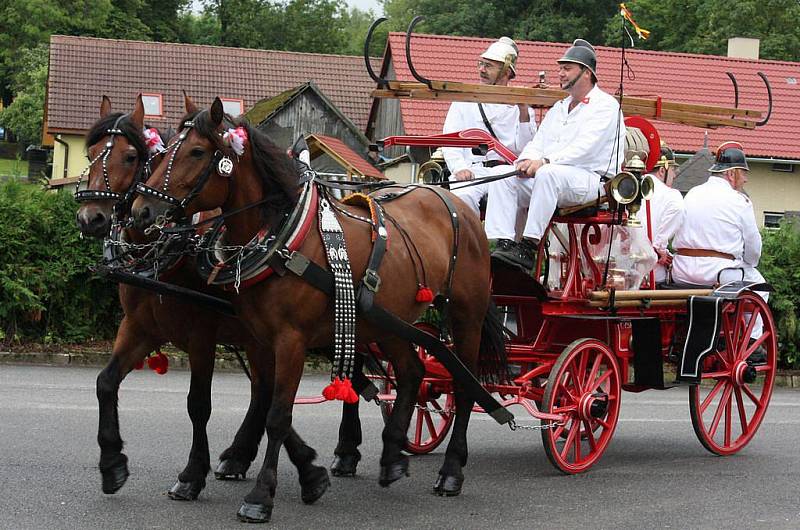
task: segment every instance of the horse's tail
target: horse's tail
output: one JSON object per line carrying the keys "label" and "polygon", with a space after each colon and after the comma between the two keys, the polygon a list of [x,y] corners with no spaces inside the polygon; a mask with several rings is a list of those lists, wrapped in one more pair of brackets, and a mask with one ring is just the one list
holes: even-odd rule
{"label": "horse's tail", "polygon": [[504,329],[500,312],[494,302],[490,300],[482,325],[478,365],[478,376],[485,383],[503,383],[508,381],[508,370],[504,336]]}

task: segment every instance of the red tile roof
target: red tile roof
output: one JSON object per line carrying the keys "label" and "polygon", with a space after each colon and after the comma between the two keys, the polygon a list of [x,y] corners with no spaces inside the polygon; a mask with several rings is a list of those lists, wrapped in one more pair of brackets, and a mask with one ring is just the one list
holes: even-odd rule
{"label": "red tile roof", "polygon": [[366,177],[378,180],[385,180],[386,178],[384,174],[360,156],[343,142],[336,138],[319,134],[312,134],[307,137],[307,141],[312,149],[315,142],[319,144],[321,148],[333,157],[344,163],[349,171],[354,171]]}
{"label": "red tile roof", "polygon": [[[342,112],[361,129],[365,128],[371,100],[369,94],[375,84],[367,75],[362,57],[165,43],[132,41],[63,36],[52,36],[50,43],[50,65],[46,122],[49,130],[55,132],[86,131],[97,118],[102,94],[109,95],[116,110],[132,108],[135,96],[140,92],[163,93],[164,118],[147,120],[157,126],[175,125],[184,112],[182,89],[200,106],[210,105],[215,96],[243,99],[245,111],[260,100],[313,80]],[[376,58],[375,69],[380,64]]]}
{"label": "red tile roof", "polygon": [[[725,72],[734,72],[740,87],[740,107],[765,111],[767,107],[767,92],[756,72],[763,71],[771,81],[774,99],[772,116],[768,124],[755,130],[724,128],[709,131],[709,146],[714,148],[725,140],[737,139],[743,143],[749,156],[800,159],[800,136],[795,131],[800,120],[800,63],[743,59],[682,53],[625,50],[634,80],[626,72],[625,93],[629,95],[658,95],[669,101],[726,106],[733,106],[733,87]],[[476,59],[494,39],[414,34],[411,43],[412,60],[419,74],[432,79],[468,82],[477,82]],[[557,85],[557,60],[570,45],[557,43],[518,41],[520,56],[517,67],[518,75],[511,85],[531,86],[538,81],[538,72],[544,70],[551,85]],[[445,102],[401,100],[402,118],[406,134],[430,134],[440,132],[448,106]],[[705,129],[656,121],[657,127],[663,139],[677,151],[694,152],[703,146]],[[597,47],[599,84],[606,92],[615,93],[620,81],[620,48]],[[391,60],[398,80],[413,80],[405,58],[405,33],[390,33],[385,60]]]}

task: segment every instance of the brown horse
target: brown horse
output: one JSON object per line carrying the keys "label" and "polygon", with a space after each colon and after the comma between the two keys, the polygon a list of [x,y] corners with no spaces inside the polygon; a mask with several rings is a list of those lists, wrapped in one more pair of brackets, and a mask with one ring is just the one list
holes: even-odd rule
{"label": "brown horse", "polygon": [[[218,478],[242,478],[257,453],[269,406],[273,367],[268,364],[270,357],[259,353],[258,347],[237,319],[170,296],[160,297],[153,292],[121,284],[118,293],[125,314],[118,330],[110,362],[97,378],[97,394],[100,412],[98,437],[101,453],[99,468],[102,474],[102,488],[105,493],[115,493],[125,482],[129,473],[120,435],[117,408],[119,386],[127,374],[151,352],[169,341],[188,354],[191,368],[191,380],[187,406],[193,426],[193,440],[188,462],[169,494],[172,499],[193,501],[204,487],[210,463],[206,426],[211,410],[211,384],[217,342],[245,347],[253,369],[250,406],[231,446],[223,452],[216,474]],[[113,222],[124,223],[128,218],[132,188],[140,178],[149,155],[143,134],[143,109],[141,97],[137,98],[135,108],[130,114],[112,113],[110,100],[104,96],[98,121],[86,136],[90,164],[87,188],[77,194],[81,204],[77,214],[78,225],[85,236],[106,237]],[[292,431],[287,442],[287,450],[300,475],[303,501],[315,502],[330,484],[325,468],[313,465],[316,454]],[[169,282],[218,296],[227,296],[219,289],[210,290],[198,276],[192,263],[186,262],[170,271]],[[125,229],[127,242],[145,244],[151,241],[137,230]],[[161,156],[155,156],[149,162],[155,168],[161,160]]]}
{"label": "brown horse", "polygon": [[[187,97],[185,117],[179,130],[181,143],[171,155],[172,164],[159,166],[146,183],[152,192],[136,198],[131,212],[139,229],[176,213],[173,204],[181,203],[181,213],[188,215],[217,207],[232,215],[226,218],[227,245],[245,245],[265,226],[278,229],[285,215],[295,209],[302,188],[297,172],[290,166],[283,151],[272,144],[263,133],[244,123],[236,124],[224,115],[221,101],[217,97],[209,110],[199,111]],[[457,355],[474,373],[479,367],[479,352],[503,365],[504,353],[501,330],[491,324],[488,244],[479,219],[461,201],[448,194],[448,200],[456,206],[452,213],[437,193],[420,187],[384,203],[390,244],[378,271],[382,280],[375,302],[406,322],[414,322],[429,304],[416,301],[421,273],[432,292],[447,293],[449,272],[453,272],[448,318]],[[303,370],[304,353],[309,348],[322,347],[334,343],[334,303],[327,295],[296,275],[288,273],[245,287],[233,300],[237,313],[253,334],[275,357],[275,389],[266,424],[268,443],[264,464],[252,491],[247,494],[237,516],[242,520],[264,522],[271,517],[276,484],[279,449],[290,432],[293,402]],[[384,487],[408,474],[408,457],[401,453],[424,369],[411,344],[357,316],[356,343],[377,342],[384,357],[391,362],[397,379],[397,393],[391,416],[384,429],[379,483]],[[456,384],[456,421],[434,491],[441,495],[457,495],[461,489],[467,456],[466,430],[474,401]],[[336,214],[343,229],[354,281],[364,277],[371,250],[372,227],[364,218],[370,215],[362,206],[335,205],[348,215]],[[326,268],[326,252],[317,231],[318,220],[313,218],[311,231],[296,251],[318,265]],[[222,140],[227,129],[240,125],[247,133],[244,151],[238,154]],[[460,219],[456,247],[452,217]],[[403,190],[396,188],[372,194],[380,196]]]}

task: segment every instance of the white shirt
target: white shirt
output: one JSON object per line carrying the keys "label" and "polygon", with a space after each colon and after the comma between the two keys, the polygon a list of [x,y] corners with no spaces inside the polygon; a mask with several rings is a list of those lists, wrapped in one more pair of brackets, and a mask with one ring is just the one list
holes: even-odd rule
{"label": "white shirt", "polygon": [[673,277],[676,282],[692,283],[701,285],[715,283],[717,271],[727,267],[756,267],[760,259],[762,242],[757,226],[752,204],[748,197],[732,188],[730,184],[723,178],[711,176],[706,183],[692,188],[684,198],[684,221],[673,241],[674,248],[707,249],[730,254],[735,257],[735,261],[712,257],[692,257],[676,255],[673,264]]}
{"label": "white shirt", "polygon": [[[518,155],[534,136],[536,129],[535,117],[533,109],[528,108],[529,122],[519,123],[519,109],[517,105],[498,104],[483,104],[485,114],[498,140],[513,152]],[[476,128],[488,131],[481,116],[477,103],[471,102],[453,102],[448,110],[443,129],[443,133],[450,133],[472,128]],[[488,160],[504,160],[492,150],[485,156],[474,155],[470,148],[454,148],[441,148],[447,165],[452,175],[457,172]]]}
{"label": "white shirt", "polygon": [[595,85],[585,98],[569,111],[572,95],[559,101],[547,112],[534,138],[524,149],[520,155],[519,160],[537,160],[546,158],[553,164],[576,166],[604,175],[613,175],[619,172],[624,156],[626,130],[618,101]]}
{"label": "white shirt", "polygon": [[654,191],[650,203],[650,207],[652,235],[652,242],[654,247],[660,249],[666,249],[670,240],[676,233],[683,222],[684,204],[680,191],[669,187],[655,176],[651,175],[654,182]]}

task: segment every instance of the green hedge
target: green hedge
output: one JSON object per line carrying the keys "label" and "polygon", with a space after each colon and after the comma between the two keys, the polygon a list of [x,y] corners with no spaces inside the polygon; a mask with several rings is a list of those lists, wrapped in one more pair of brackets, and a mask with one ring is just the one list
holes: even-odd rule
{"label": "green hedge", "polygon": [[80,239],[75,220],[77,205],[70,193],[46,191],[39,186],[10,180],[0,184],[0,338],[4,343],[24,341],[43,342],[78,342],[90,340],[113,338],[119,320],[120,312],[115,285],[92,275],[87,269],[101,254],[101,245],[97,240]]}
{"label": "green hedge", "polygon": [[800,327],[797,323],[800,319],[800,222],[784,221],[778,230],[764,230],[762,234],[763,244],[761,261],[758,268],[767,280],[775,289],[769,300],[779,333],[779,365],[788,368],[800,368]]}

